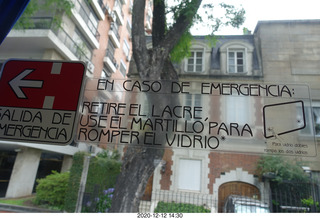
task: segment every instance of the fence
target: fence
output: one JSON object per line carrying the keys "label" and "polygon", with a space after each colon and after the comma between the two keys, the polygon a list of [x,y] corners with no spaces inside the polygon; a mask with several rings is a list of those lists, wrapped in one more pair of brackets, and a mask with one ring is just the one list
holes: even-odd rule
{"label": "fence", "polygon": [[[142,201],[140,205],[140,212],[166,212],[173,212],[177,213],[184,212],[210,212],[214,213],[219,212],[245,212],[266,213],[271,212],[278,213],[282,212],[291,213],[297,213],[320,212],[319,201],[319,186],[316,184],[301,184],[295,185],[301,191],[294,191],[293,185],[287,183],[282,186],[287,188],[286,189],[278,188],[271,189],[270,193],[264,195],[264,200],[258,200],[258,195],[253,195],[254,198],[249,198],[241,195],[241,191],[235,192],[225,200],[218,200],[218,197],[213,195],[184,192],[176,192],[160,190],[152,193],[152,199],[150,202]],[[232,201],[233,205],[228,205],[227,201]],[[238,202],[238,206],[234,204]],[[223,206],[220,209],[219,206]]]}
{"label": "fence", "polygon": [[182,192],[176,192],[165,190],[160,190],[152,192],[152,200],[148,202],[149,201],[141,201],[139,210],[142,212],[166,212],[179,213],[196,212],[203,213],[208,212],[215,211],[214,207],[215,201],[213,195],[207,194],[198,193]]}
{"label": "fence", "polygon": [[[226,199],[220,201],[217,194],[207,194],[191,192],[177,192],[166,190],[153,190],[150,202],[141,200],[139,210],[139,212],[148,213],[158,212],[173,213],[200,213],[235,212],[243,212],[247,213],[251,212],[260,213],[277,213],[281,212],[292,213],[297,213],[320,212],[319,201],[320,194],[319,191],[319,185],[315,183],[297,183],[288,182],[278,185],[270,183],[270,190],[265,194],[250,194],[250,198],[243,195],[242,191],[232,191],[232,195],[228,195]],[[112,196],[107,194],[106,199],[103,200],[99,199],[99,186],[96,186],[91,193],[85,193],[83,201],[83,211],[88,212],[106,212],[108,207],[106,205],[110,206]],[[262,196],[264,200],[259,200]]]}

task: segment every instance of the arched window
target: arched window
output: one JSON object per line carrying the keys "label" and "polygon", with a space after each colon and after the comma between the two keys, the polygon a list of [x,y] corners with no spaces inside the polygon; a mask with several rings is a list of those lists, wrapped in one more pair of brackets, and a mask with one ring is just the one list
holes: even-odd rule
{"label": "arched window", "polygon": [[189,74],[194,74],[196,73],[197,75],[202,74],[208,74],[208,73],[210,66],[210,58],[209,60],[211,48],[207,42],[202,39],[199,39],[199,41],[194,41],[190,49],[190,56],[184,59],[182,67],[184,73]]}
{"label": "arched window", "polygon": [[221,72],[222,74],[233,75],[237,76],[238,75],[253,75],[252,64],[252,60],[254,47],[250,44],[245,42],[239,41],[231,41],[224,44],[220,47],[220,60]]}
{"label": "arched window", "polygon": [[228,73],[243,73],[247,72],[246,63],[246,49],[240,48],[236,49],[228,49],[227,57],[228,55],[227,64]]}
{"label": "arched window", "polygon": [[186,62],[185,71],[188,73],[196,73],[196,72],[200,73],[204,71],[204,50],[199,48],[200,49],[193,49],[192,48],[190,57],[188,57]]}

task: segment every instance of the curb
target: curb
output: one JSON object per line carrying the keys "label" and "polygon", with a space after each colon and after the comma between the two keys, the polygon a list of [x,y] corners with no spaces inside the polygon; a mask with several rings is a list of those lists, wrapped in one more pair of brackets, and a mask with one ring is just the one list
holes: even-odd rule
{"label": "curb", "polygon": [[38,208],[24,206],[20,206],[7,204],[0,203],[0,211],[5,212],[25,213],[62,213],[61,211],[57,211],[48,209]]}

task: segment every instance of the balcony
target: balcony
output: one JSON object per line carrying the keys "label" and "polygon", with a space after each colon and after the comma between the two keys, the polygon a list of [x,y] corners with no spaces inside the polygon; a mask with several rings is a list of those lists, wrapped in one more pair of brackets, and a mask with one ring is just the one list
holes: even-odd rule
{"label": "balcony", "polygon": [[39,50],[39,55],[45,50],[49,50],[51,49],[56,50],[59,54],[61,56],[67,60],[80,60],[86,62],[90,60],[89,58],[79,46],[68,34],[66,31],[61,28],[53,28],[53,17],[38,17],[32,19],[34,25],[32,28],[20,30],[12,30],[5,41],[1,46],[2,51],[8,54],[18,54],[23,56],[25,55],[30,56],[30,51],[34,56]]}
{"label": "balcony", "polygon": [[108,48],[106,52],[106,56],[104,58],[104,62],[109,69],[112,73],[116,72],[116,71],[118,67],[118,65],[115,59],[114,58],[114,54],[112,50]]}
{"label": "balcony", "polygon": [[108,11],[108,6],[107,4],[105,5],[102,0],[93,0],[89,3],[91,3],[92,7],[95,11],[100,20],[104,20],[105,18],[105,16]]}
{"label": "balcony", "polygon": [[120,25],[124,25],[124,15],[122,11],[122,5],[116,2],[115,7],[114,5],[113,11],[117,18],[120,24]]}
{"label": "balcony", "polygon": [[112,23],[108,34],[110,38],[114,44],[116,48],[120,48],[120,36],[118,32],[118,28],[116,24],[114,23]]}
{"label": "balcony", "polygon": [[88,40],[88,41],[91,45],[93,47],[97,49],[99,48],[99,42],[100,35],[97,29],[98,22],[96,23],[95,23],[90,19],[90,15],[87,13],[82,5],[79,1],[74,1],[74,7],[72,10],[72,17],[74,21],[84,34]]}

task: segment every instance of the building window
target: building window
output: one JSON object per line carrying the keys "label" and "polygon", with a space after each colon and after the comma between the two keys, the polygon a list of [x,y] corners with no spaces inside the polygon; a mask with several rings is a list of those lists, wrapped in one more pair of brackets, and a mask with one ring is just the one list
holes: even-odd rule
{"label": "building window", "polygon": [[187,72],[202,72],[203,70],[203,51],[193,51],[192,50],[191,55],[187,60],[187,64],[186,69]]}
{"label": "building window", "polygon": [[120,71],[121,73],[125,78],[126,74],[126,67],[125,63],[121,60],[120,61]]}
{"label": "building window", "polygon": [[179,164],[179,170],[178,175],[179,173],[178,182],[178,188],[182,190],[199,191],[201,190],[201,160],[180,159]]}
{"label": "building window", "polygon": [[123,51],[127,58],[128,59],[130,51],[130,47],[128,41],[127,43],[126,39],[124,39],[123,44]]}
{"label": "building window", "polygon": [[246,123],[250,123],[249,118],[250,110],[250,106],[251,108],[249,101],[250,98],[246,98],[235,96],[227,96],[226,99],[226,119],[227,123],[236,123],[240,125],[241,126],[245,125]]}
{"label": "building window", "polygon": [[212,60],[215,61],[211,64],[215,67],[215,74],[228,75],[235,76],[244,75],[252,76],[258,73],[257,70],[253,69],[254,65],[253,64],[253,57],[255,56],[253,44],[243,41],[239,41],[231,40],[222,44],[219,48],[215,48],[217,52],[213,53],[214,56]]}
{"label": "building window", "polygon": [[244,73],[246,72],[245,59],[245,51],[243,50],[229,50],[228,53],[228,73]]}
{"label": "building window", "polygon": [[132,37],[132,27],[131,23],[129,19],[127,19],[126,29],[127,29],[129,36],[130,41]]}
{"label": "building window", "polygon": [[[189,106],[193,108],[196,107],[202,107],[202,95],[200,94],[188,94],[186,95],[185,96],[185,106]],[[198,118],[202,116],[202,112],[197,110],[193,116]],[[186,113],[185,118],[187,120],[191,120],[195,118],[191,118],[190,114]]]}
{"label": "building window", "polygon": [[315,131],[315,135],[318,137],[320,137],[320,107],[313,107],[313,115],[314,119]]}
{"label": "building window", "polygon": [[[306,127],[304,129],[300,130],[300,134],[302,135],[309,136],[313,136],[313,133],[316,137],[320,137],[320,102],[314,102],[311,111],[310,107],[305,107],[304,110],[305,114],[304,115],[305,119],[305,123]],[[301,107],[299,108],[298,109],[297,116],[297,120],[302,120],[303,118],[303,112]],[[312,123],[313,125],[313,126],[311,125]]]}

